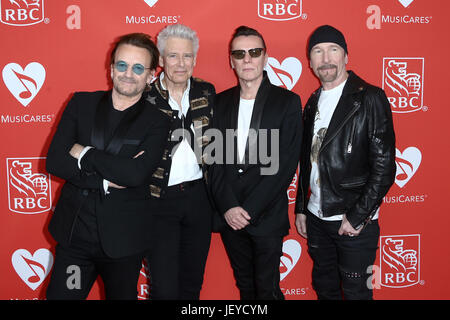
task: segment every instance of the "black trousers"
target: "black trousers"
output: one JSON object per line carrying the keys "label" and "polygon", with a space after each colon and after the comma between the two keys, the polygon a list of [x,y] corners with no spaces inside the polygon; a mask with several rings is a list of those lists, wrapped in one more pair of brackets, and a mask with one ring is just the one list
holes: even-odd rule
{"label": "black trousers", "polygon": [[212,210],[203,180],[198,180],[194,183],[180,188],[170,186],[164,199],[154,199],[152,214],[154,215],[153,224],[150,230],[153,238],[151,248],[147,257],[148,261],[151,285],[150,296],[151,300],[198,300],[202,286],[205,267],[211,239],[212,215]]}
{"label": "black trousers", "polygon": [[105,298],[108,300],[137,300],[137,285],[144,254],[115,259],[108,257],[103,251],[96,232],[96,228],[87,228],[77,221],[75,227],[70,246],[57,245],[54,264],[49,285],[46,292],[46,296],[48,300],[75,300],[86,299],[94,283],[98,276],[102,278],[105,290]]}
{"label": "black trousers", "polygon": [[279,269],[282,252],[283,236],[251,236],[245,229],[236,231],[227,226],[221,232],[221,237],[223,242],[233,270],[237,286],[240,292],[240,300],[283,300],[284,296],[281,291],[279,284],[280,280],[280,274]]}
{"label": "black trousers", "polygon": [[368,267],[374,264],[378,247],[379,229],[378,220],[373,220],[362,230],[358,236],[339,235],[338,232],[342,221],[325,221],[318,218],[311,213],[308,213],[306,222],[307,234],[308,251],[313,261],[312,282],[319,300],[339,300],[343,298],[349,300],[371,300],[373,297],[373,292],[367,283],[371,273],[368,273]]}

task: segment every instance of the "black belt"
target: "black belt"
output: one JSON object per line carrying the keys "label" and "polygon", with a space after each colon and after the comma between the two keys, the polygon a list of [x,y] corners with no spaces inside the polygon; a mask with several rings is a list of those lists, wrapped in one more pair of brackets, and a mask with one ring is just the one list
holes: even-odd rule
{"label": "black belt", "polygon": [[201,177],[200,179],[189,181],[184,182],[174,185],[166,187],[168,192],[179,191],[184,191],[187,189],[191,188],[196,185],[203,182],[203,180]]}

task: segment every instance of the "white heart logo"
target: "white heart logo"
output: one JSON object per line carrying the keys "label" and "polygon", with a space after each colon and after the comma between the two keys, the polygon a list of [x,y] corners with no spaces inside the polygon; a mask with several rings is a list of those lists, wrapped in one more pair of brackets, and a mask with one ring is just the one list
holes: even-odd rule
{"label": "white heart logo", "polygon": [[283,86],[290,90],[295,86],[301,75],[302,71],[302,64],[297,58],[293,57],[288,57],[280,64],[277,59],[269,56],[268,62],[265,69],[267,72],[271,83],[277,86]]}
{"label": "white heart logo", "polygon": [[35,251],[33,255],[28,251],[24,249],[19,249],[14,252],[12,256],[12,264],[16,272],[20,277],[32,290],[36,290],[45,279],[49,273],[53,265],[53,256],[51,252],[47,249],[42,248]]}
{"label": "white heart logo", "polygon": [[151,7],[153,7],[158,1],[159,0],[143,0]]}
{"label": "white heart logo", "polygon": [[18,63],[9,63],[4,67],[2,72],[3,80],[6,86],[16,99],[25,107],[34,99],[44,83],[46,75],[45,68],[40,64],[36,62],[32,62],[27,65],[24,70]]}
{"label": "white heart logo", "polygon": [[399,1],[405,8],[409,6],[414,0],[399,0]]}
{"label": "white heart logo", "polygon": [[282,281],[293,269],[299,260],[301,253],[301,245],[296,240],[291,239],[284,241],[282,249],[284,255],[280,259],[280,281]]}
{"label": "white heart logo", "polygon": [[406,184],[413,176],[415,174],[421,163],[422,157],[420,150],[415,147],[408,147],[402,153],[396,148],[396,170],[395,183],[402,189]]}

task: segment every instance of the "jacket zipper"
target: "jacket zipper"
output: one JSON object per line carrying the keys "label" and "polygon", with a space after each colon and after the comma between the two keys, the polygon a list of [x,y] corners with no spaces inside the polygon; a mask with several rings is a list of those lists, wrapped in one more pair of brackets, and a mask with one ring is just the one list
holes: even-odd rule
{"label": "jacket zipper", "polygon": [[[328,141],[332,140],[338,133],[340,131],[347,121],[349,119],[359,110],[359,108],[355,108],[346,118],[343,122],[341,126],[336,131],[333,136],[328,139]],[[319,150],[318,155],[317,161],[318,161],[319,181],[323,182],[322,181],[320,166],[320,159],[321,151],[323,150],[324,144],[322,144]],[[319,215],[323,217],[323,189],[324,188],[320,187],[320,210]],[[350,153],[352,149],[352,148],[351,144],[350,147]],[[347,148],[348,152],[349,148]]]}
{"label": "jacket zipper", "polygon": [[354,135],[355,131],[356,123],[357,122],[353,121],[352,127],[347,148],[347,153],[351,153],[352,151],[352,143],[354,139]]}

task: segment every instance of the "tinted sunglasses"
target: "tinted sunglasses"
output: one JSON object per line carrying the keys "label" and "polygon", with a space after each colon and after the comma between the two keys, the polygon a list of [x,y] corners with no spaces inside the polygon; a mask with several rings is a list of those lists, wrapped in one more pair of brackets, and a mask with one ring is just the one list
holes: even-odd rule
{"label": "tinted sunglasses", "polygon": [[250,57],[255,58],[260,57],[262,53],[264,50],[264,48],[254,48],[252,49],[247,50],[249,51],[243,50],[232,50],[231,52],[231,56],[234,58],[239,60],[244,58],[247,51],[249,53]]}
{"label": "tinted sunglasses", "polygon": [[[117,61],[114,65],[117,71],[122,72],[128,71],[127,70],[129,66],[128,63],[127,63],[123,61]],[[149,69],[151,68],[146,68],[141,64],[137,63],[132,66],[132,70],[136,75],[140,75],[144,73],[145,69]]]}

